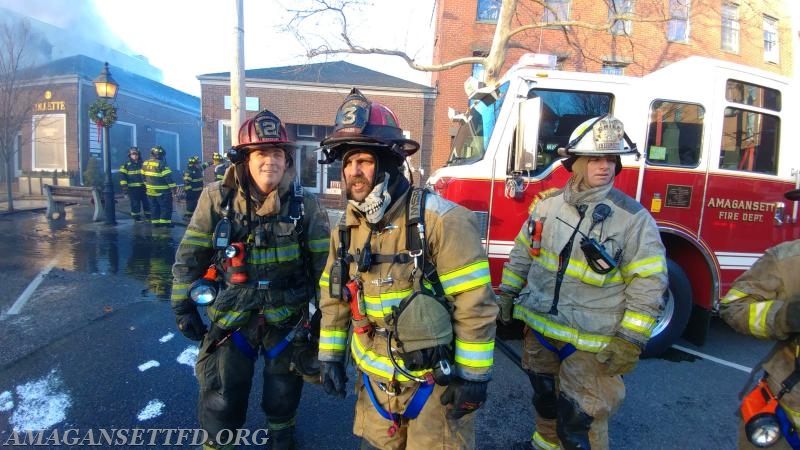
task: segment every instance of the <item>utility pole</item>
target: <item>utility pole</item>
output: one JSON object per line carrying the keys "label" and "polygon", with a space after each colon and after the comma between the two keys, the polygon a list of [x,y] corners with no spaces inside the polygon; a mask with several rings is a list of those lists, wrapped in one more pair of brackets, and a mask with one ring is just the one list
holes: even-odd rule
{"label": "utility pole", "polygon": [[238,145],[238,132],[241,125],[245,119],[246,102],[244,60],[244,32],[243,9],[243,0],[234,0],[236,11],[236,23],[234,29],[234,45],[235,49],[234,66],[231,72],[231,141],[232,145]]}

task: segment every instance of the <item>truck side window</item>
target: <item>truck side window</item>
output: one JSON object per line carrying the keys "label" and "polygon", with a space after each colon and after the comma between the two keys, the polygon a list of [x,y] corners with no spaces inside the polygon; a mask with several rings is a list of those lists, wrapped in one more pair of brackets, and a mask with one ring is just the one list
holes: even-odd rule
{"label": "truck side window", "polygon": [[720,168],[741,171],[777,175],[778,140],[780,120],[775,116],[731,107],[726,107],[724,116],[721,147]]}
{"label": "truck side window", "polygon": [[705,111],[702,106],[695,104],[659,100],[652,103],[650,113],[649,131],[645,149],[645,155],[649,164],[671,166],[697,167],[700,159],[702,144],[702,135]]}

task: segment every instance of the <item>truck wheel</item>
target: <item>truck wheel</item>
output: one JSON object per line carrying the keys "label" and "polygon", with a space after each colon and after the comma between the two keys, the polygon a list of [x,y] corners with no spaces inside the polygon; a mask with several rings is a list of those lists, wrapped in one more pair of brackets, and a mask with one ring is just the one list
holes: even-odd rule
{"label": "truck wheel", "polygon": [[664,300],[665,306],[662,315],[658,318],[650,339],[642,354],[642,358],[657,357],[673,344],[682,334],[689,320],[693,303],[691,287],[688,278],[682,268],[671,259],[667,259],[668,279],[668,288],[664,294]]}

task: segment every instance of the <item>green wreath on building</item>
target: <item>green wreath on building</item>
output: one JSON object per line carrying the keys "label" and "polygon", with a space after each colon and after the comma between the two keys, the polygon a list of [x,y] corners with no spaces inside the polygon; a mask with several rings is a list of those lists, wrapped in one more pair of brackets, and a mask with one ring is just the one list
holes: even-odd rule
{"label": "green wreath on building", "polygon": [[117,119],[117,114],[114,106],[102,99],[98,99],[94,103],[90,105],[88,112],[89,117],[96,125],[108,128],[112,126]]}

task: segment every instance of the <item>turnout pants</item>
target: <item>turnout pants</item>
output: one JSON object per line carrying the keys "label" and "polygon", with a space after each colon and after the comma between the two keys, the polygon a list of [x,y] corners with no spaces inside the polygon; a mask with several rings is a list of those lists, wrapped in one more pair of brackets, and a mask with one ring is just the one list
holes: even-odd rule
{"label": "turnout pants", "polygon": [[148,199],[146,195],[146,189],[143,187],[128,187],[128,195],[130,203],[131,215],[137,221],[142,219],[142,211],[146,219],[150,220],[150,207]]}
{"label": "turnout pants", "polygon": [[[201,344],[196,371],[200,389],[198,405],[198,414],[200,425],[208,434],[212,447],[214,437],[222,430],[233,430],[233,435],[245,422],[256,359],[264,357],[263,386],[261,406],[267,417],[267,426],[270,438],[276,431],[293,428],[303,386],[303,378],[290,371],[292,348],[291,344],[273,359],[269,359],[257,353],[254,360],[239,348],[231,337],[209,354],[208,348],[225,335],[225,331],[213,325],[211,330],[204,338]],[[253,350],[258,351],[260,345],[269,350],[287,335],[290,329],[268,326],[259,342],[258,317],[254,314],[246,326],[239,331]]]}
{"label": "turnout pants", "polygon": [[[544,347],[529,328],[525,327],[523,342],[522,367],[529,373],[549,375],[555,379],[555,396],[557,400],[552,420],[536,414],[534,420],[536,429],[533,435],[533,443],[540,448],[547,449],[549,445],[558,446],[560,442],[557,428],[571,429],[567,424],[557,424],[557,417],[569,417],[572,423],[581,422],[582,414],[590,416],[589,442],[593,450],[605,450],[609,448],[608,435],[608,420],[618,409],[625,397],[625,387],[621,376],[610,376],[603,375],[595,353],[577,350],[561,362],[556,353]],[[566,343],[552,339],[546,340],[560,350]],[[564,407],[571,404],[574,408]],[[540,396],[543,392],[534,392]],[[570,447],[562,444],[562,448]]]}
{"label": "turnout pants", "polygon": [[[446,387],[435,385],[433,391],[417,417],[411,420],[401,420],[400,426],[392,436],[388,431],[394,422],[384,418],[373,404],[363,382],[360,372],[356,378],[356,390],[357,398],[353,433],[363,439],[367,445],[361,448],[375,447],[382,449],[436,450],[451,449],[475,449],[475,432],[474,427],[475,413],[469,414],[457,420],[447,420],[445,406],[441,406],[440,397]],[[376,399],[384,410],[394,413],[405,411],[419,385],[409,386],[396,395],[388,393],[375,381],[369,380]]]}
{"label": "turnout pants", "polygon": [[184,215],[185,217],[190,218],[193,214],[193,213],[196,208],[197,204],[201,191],[185,191],[186,199],[186,209]]}
{"label": "turnout pants", "polygon": [[170,225],[172,222],[173,200],[172,194],[170,191],[166,191],[160,195],[154,196],[149,196],[152,216],[152,223],[155,225]]}

